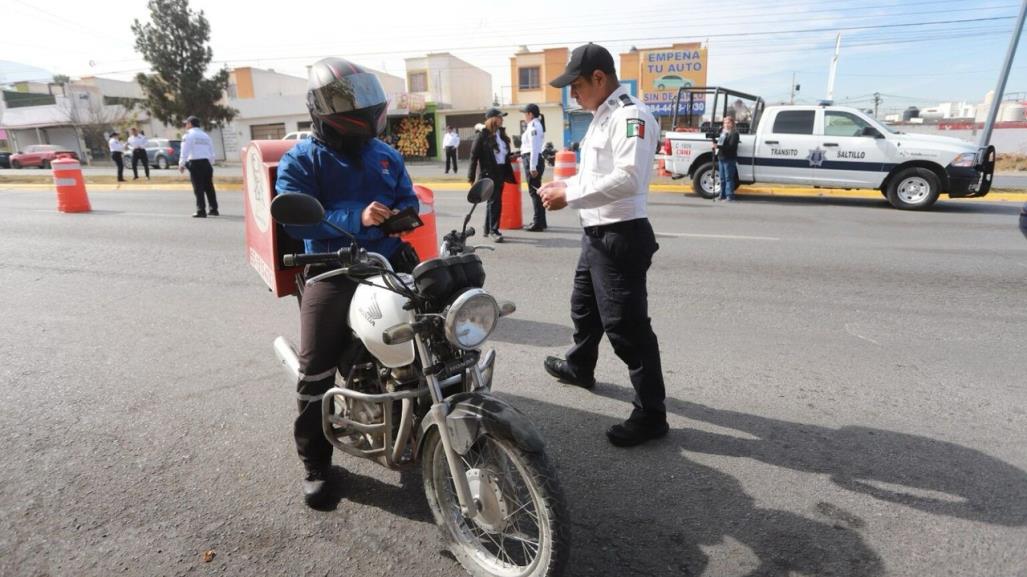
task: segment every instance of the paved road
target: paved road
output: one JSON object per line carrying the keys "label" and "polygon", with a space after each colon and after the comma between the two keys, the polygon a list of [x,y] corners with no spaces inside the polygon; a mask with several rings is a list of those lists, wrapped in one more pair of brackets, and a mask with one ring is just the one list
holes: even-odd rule
{"label": "paved road", "polygon": [[[414,162],[407,165],[412,178],[416,181],[428,181],[453,178],[453,174],[445,175],[444,170],[444,163]],[[1010,190],[1027,190],[1027,175],[1005,174],[997,174],[994,178],[994,186],[999,189]],[[0,177],[39,176],[49,173],[38,169],[0,169]],[[188,183],[188,177],[179,175],[176,170],[164,170],[152,169],[151,174],[155,181],[167,179]],[[115,174],[113,166],[108,167],[89,167],[82,169],[87,177],[103,176],[111,176]],[[239,176],[241,172],[241,165],[236,164],[215,168],[215,174],[223,176]],[[461,161],[459,176],[466,176],[467,161]],[[127,179],[132,179],[131,170],[127,169],[125,173]],[[552,176],[551,167],[544,178],[548,180]],[[685,180],[674,182],[688,184]]]}
{"label": "paved road", "polygon": [[[650,206],[662,246],[650,275],[651,308],[668,378],[671,436],[658,444],[630,451],[611,448],[601,431],[627,414],[630,395],[625,370],[605,344],[594,393],[554,384],[540,366],[544,355],[562,352],[571,338],[567,299],[579,235],[572,213],[555,214],[547,234],[513,233],[495,254],[486,254],[489,287],[521,305],[493,339],[500,355],[495,388],[530,415],[542,429],[565,488],[573,521],[572,576],[681,575],[994,576],[1023,575],[1027,535],[1027,392],[1022,378],[1027,339],[1027,244],[1016,228],[1016,206],[944,202],[927,214],[894,211],[878,200],[758,199],[725,206],[676,195],[656,195]],[[224,193],[221,219],[191,220],[189,192],[93,193],[93,214],[57,215],[50,192],[0,192],[0,282],[5,330],[0,333],[0,576],[216,575],[463,575],[462,569],[440,548],[416,473],[402,475],[339,456],[346,486],[333,512],[309,512],[299,500],[300,468],[291,443],[294,397],[269,348],[275,335],[297,336],[296,303],[272,298],[244,260],[240,194]],[[441,225],[453,227],[464,208],[457,192],[438,194]]]}

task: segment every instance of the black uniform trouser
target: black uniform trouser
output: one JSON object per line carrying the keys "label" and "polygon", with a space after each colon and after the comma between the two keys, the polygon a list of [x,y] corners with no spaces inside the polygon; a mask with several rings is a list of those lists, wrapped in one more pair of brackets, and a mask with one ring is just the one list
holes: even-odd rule
{"label": "black uniform trouser", "polygon": [[615,352],[628,367],[631,382],[635,390],[634,409],[630,419],[651,423],[661,423],[666,421],[665,392],[658,341],[652,329],[648,311],[646,277],[653,255],[659,248],[649,221],[643,218],[609,225],[585,228],[580,257],[575,273],[571,304],[571,314],[575,329],[573,346],[565,358],[580,379],[591,379],[598,359],[598,346],[605,332]]}
{"label": "black uniform trouser", "polygon": [[204,196],[206,196],[206,202],[212,210],[218,210],[218,205],[213,180],[213,168],[209,160],[205,159],[187,161],[187,167],[190,174],[190,178],[196,200],[197,211],[206,212],[206,206],[204,200]]}
{"label": "black uniform trouser", "polygon": [[[351,343],[353,336],[348,324],[348,314],[351,301],[358,285],[347,277],[336,277],[315,283],[304,290],[300,307],[300,344],[298,353],[300,376],[297,386],[297,400],[299,413],[294,423],[294,435],[298,454],[307,469],[325,467],[330,464],[333,448],[330,442],[325,438],[322,427],[321,402],[324,393],[333,387],[338,364],[343,353]],[[327,269],[310,269],[308,276],[319,274]]]}
{"label": "black uniform trouser", "polygon": [[536,169],[538,177],[531,177],[530,154],[526,154],[522,156],[522,164],[525,170],[525,179],[528,184],[529,195],[531,199],[533,207],[533,216],[531,224],[532,227],[547,227],[546,212],[541,199],[537,191],[541,186],[542,177],[545,170],[545,160],[541,154],[539,154]]}
{"label": "black uniform trouser", "polygon": [[[490,178],[494,184],[494,191],[487,203],[485,214],[484,234],[499,234],[499,224],[501,216],[502,204],[503,188],[505,180],[502,174],[497,175],[487,174],[483,172],[482,178]],[[501,165],[498,170],[502,172],[503,168]]]}
{"label": "black uniform trouser", "polygon": [[112,159],[116,165],[117,171],[117,180],[120,181],[124,180],[123,175],[124,167],[123,156],[123,152],[112,152]]}
{"label": "black uniform trouser", "polygon": [[453,172],[456,173],[457,171],[457,151],[456,147],[445,147],[446,168],[445,170],[447,174],[450,169],[450,163],[452,163]]}
{"label": "black uniform trouser", "polygon": [[132,167],[134,178],[138,178],[138,164],[141,162],[144,168],[146,177],[150,178],[150,171],[148,159],[145,149],[135,148],[132,153]]}

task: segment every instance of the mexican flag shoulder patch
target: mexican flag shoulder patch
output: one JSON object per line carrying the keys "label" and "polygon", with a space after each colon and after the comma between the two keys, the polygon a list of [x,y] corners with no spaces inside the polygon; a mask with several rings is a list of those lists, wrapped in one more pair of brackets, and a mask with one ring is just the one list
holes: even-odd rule
{"label": "mexican flag shoulder patch", "polygon": [[643,139],[645,138],[645,121],[641,119],[627,119],[627,130],[626,135],[628,138],[633,137],[637,137]]}

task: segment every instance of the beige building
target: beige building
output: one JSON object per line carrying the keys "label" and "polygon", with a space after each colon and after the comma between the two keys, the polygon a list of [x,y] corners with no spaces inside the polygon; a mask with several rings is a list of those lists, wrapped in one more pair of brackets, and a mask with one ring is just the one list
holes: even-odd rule
{"label": "beige building", "polygon": [[492,79],[489,73],[466,62],[448,53],[434,53],[426,56],[406,59],[407,85],[411,99],[423,101],[425,107],[430,108],[432,104],[436,110],[445,109],[466,110],[486,107],[495,99],[492,90]]}

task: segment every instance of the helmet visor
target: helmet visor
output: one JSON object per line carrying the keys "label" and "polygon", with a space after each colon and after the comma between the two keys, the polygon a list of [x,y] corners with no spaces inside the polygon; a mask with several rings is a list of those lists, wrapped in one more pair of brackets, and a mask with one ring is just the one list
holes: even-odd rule
{"label": "helmet visor", "polygon": [[354,73],[334,80],[320,87],[309,89],[308,103],[312,113],[321,116],[326,116],[368,108],[385,103],[386,99],[378,79],[372,73]]}

